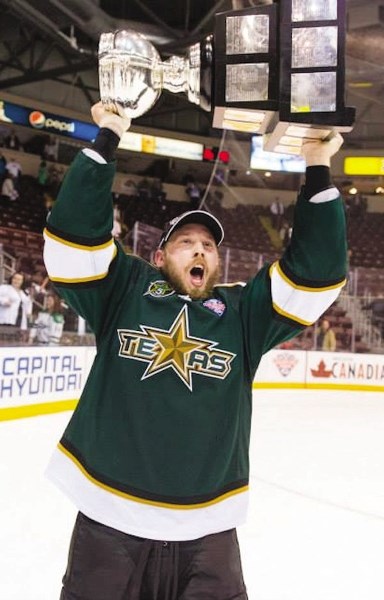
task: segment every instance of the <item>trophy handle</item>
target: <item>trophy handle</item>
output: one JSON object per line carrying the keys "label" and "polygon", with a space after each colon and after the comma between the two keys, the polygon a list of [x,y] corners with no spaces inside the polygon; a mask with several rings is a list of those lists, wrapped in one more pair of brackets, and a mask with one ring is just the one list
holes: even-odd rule
{"label": "trophy handle", "polygon": [[187,57],[172,56],[162,64],[163,70],[163,88],[173,93],[185,92],[190,102],[197,105],[207,111],[211,111],[212,97],[212,83],[213,45],[213,36],[209,35],[203,40],[188,47]]}

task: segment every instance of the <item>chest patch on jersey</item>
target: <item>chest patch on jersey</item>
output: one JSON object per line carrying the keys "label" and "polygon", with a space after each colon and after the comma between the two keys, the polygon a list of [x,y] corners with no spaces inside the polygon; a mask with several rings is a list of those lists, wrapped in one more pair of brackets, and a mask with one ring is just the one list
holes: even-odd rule
{"label": "chest patch on jersey", "polygon": [[220,300],[215,298],[211,298],[209,299],[208,299],[203,302],[203,306],[207,308],[219,316],[223,315],[226,309],[226,305]]}
{"label": "chest patch on jersey", "polygon": [[144,325],[140,325],[140,331],[123,329],[118,329],[118,334],[120,343],[119,356],[140,361],[147,363],[147,367],[141,379],[144,380],[157,374],[167,369],[171,369],[192,392],[192,374],[197,374],[207,377],[212,377],[224,380],[231,371],[231,363],[236,354],[219,349],[217,342],[192,336],[189,332],[189,323],[188,308],[185,304],[167,330]]}
{"label": "chest patch on jersey", "polygon": [[175,293],[173,288],[167,281],[163,280],[156,280],[158,281],[151,282],[148,289],[144,295],[149,295],[153,297],[164,297],[169,296]]}

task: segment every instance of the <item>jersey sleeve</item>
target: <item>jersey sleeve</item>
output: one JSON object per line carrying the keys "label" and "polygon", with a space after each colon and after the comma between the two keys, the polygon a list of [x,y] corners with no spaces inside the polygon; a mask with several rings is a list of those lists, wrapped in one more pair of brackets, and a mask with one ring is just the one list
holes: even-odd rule
{"label": "jersey sleeve", "polygon": [[112,296],[116,302],[119,292],[124,287],[118,284],[122,277],[127,285],[127,258],[121,248],[112,238],[113,215],[111,191],[115,168],[114,163],[107,163],[96,153],[88,157],[83,151],[78,154],[66,175],[44,231],[45,244],[44,249],[44,259],[48,274],[58,292],[80,316],[86,319],[96,336],[102,331]]}
{"label": "jersey sleeve", "polygon": [[304,328],[313,324],[337,298],[345,282],[347,257],[345,214],[342,200],[336,187],[329,187],[308,198],[301,192],[296,203],[292,236],[290,244],[281,259],[261,270],[256,277],[247,284],[242,293],[241,307],[251,368],[256,368],[260,355],[282,342],[300,333]]}

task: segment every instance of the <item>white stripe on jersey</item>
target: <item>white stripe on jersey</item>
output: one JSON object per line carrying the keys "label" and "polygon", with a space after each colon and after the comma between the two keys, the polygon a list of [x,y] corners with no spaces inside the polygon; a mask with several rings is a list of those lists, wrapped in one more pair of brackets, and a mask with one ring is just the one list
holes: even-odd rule
{"label": "white stripe on jersey", "polygon": [[110,492],[104,485],[93,482],[62,450],[56,449],[47,468],[46,475],[56,485],[74,502],[78,509],[93,520],[129,534],[157,540],[178,541],[190,540],[238,527],[246,521],[249,496],[248,487],[240,493],[234,493],[220,501],[200,508],[165,508],[156,504],[130,500],[122,494]]}
{"label": "white stripe on jersey", "polygon": [[337,298],[346,280],[337,284],[321,288],[297,285],[291,281],[282,271],[277,262],[272,265],[270,269],[272,300],[274,309],[280,314],[301,324],[308,326],[314,323]]}
{"label": "white stripe on jersey", "polygon": [[44,252],[44,259],[48,274],[52,281],[60,283],[81,283],[100,279],[104,278],[107,274],[109,266],[116,254],[117,250],[112,238],[104,244],[91,247],[66,241],[46,230],[44,232],[45,245]]}

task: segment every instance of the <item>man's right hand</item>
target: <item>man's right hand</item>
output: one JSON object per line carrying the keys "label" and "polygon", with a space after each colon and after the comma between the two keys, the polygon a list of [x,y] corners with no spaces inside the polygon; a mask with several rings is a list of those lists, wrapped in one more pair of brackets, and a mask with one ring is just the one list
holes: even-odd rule
{"label": "man's right hand", "polygon": [[317,166],[321,165],[330,166],[331,158],[340,148],[343,142],[343,138],[338,132],[330,138],[326,140],[314,139],[305,139],[303,143],[301,154],[306,162],[306,166]]}
{"label": "man's right hand", "polygon": [[91,111],[92,117],[95,123],[101,128],[107,128],[111,130],[120,138],[121,138],[125,131],[129,129],[131,121],[128,117],[126,117],[122,111],[118,114],[106,109],[101,101],[92,106]]}

